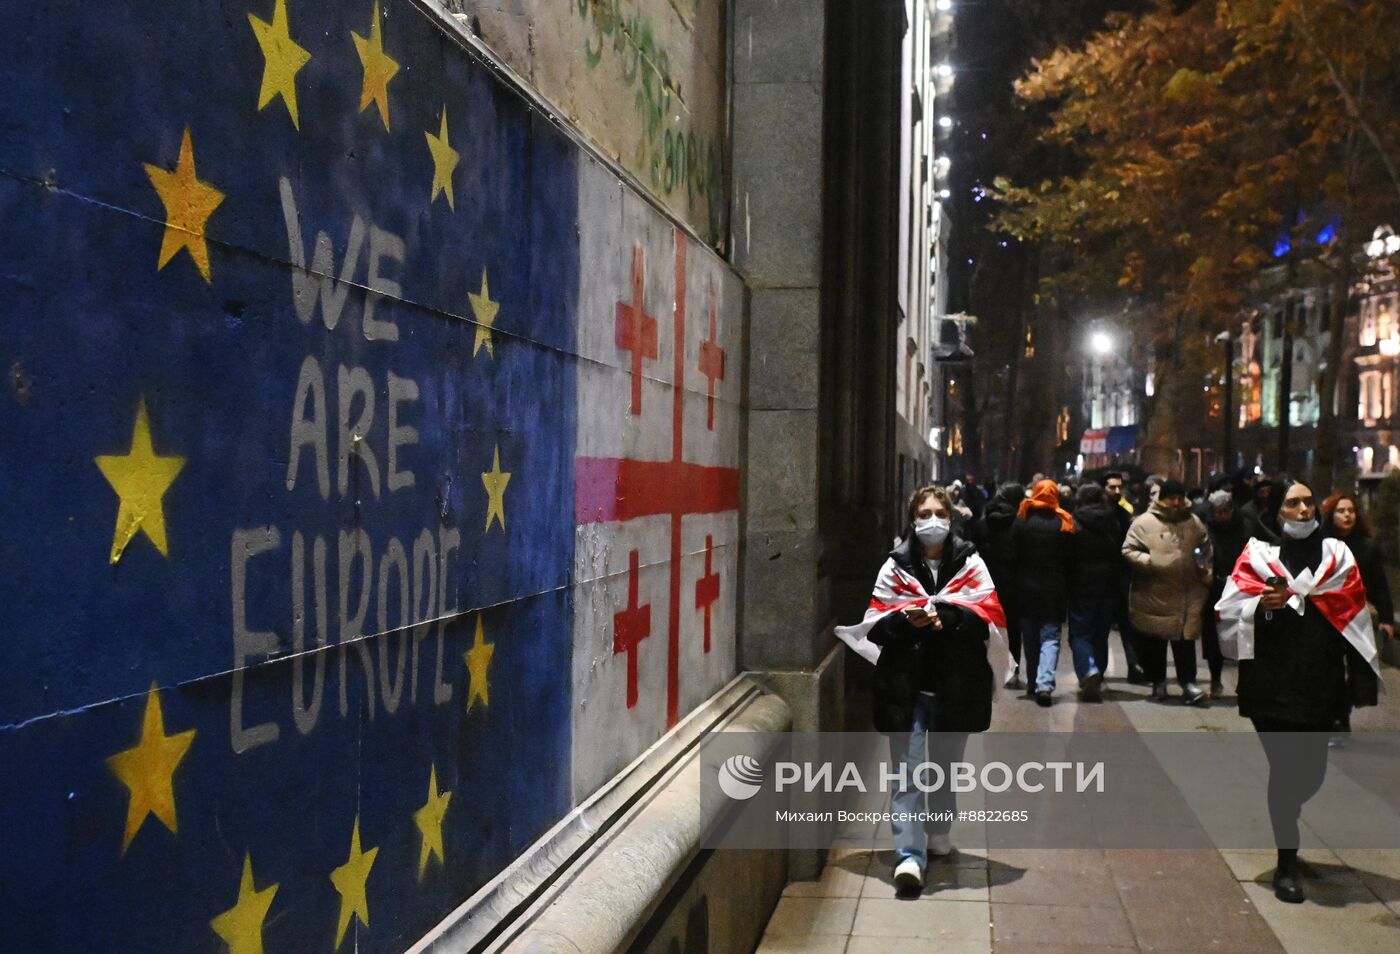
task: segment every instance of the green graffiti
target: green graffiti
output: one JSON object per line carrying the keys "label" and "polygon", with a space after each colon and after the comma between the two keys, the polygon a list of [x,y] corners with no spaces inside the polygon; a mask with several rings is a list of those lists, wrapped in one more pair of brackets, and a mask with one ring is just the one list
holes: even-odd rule
{"label": "green graffiti", "polygon": [[669,197],[684,187],[688,204],[699,200],[707,204],[711,229],[717,232],[719,219],[722,214],[720,144],[712,137],[697,138],[693,130],[672,129],[681,120],[667,121],[672,111],[674,84],[669,75],[670,55],[657,39],[652,23],[642,13],[624,14],[620,0],[570,0],[575,12],[590,30],[583,43],[585,62],[590,69],[596,69],[611,50],[625,87],[636,87],[632,103],[642,126],[633,157],[632,167],[642,171],[651,188]]}

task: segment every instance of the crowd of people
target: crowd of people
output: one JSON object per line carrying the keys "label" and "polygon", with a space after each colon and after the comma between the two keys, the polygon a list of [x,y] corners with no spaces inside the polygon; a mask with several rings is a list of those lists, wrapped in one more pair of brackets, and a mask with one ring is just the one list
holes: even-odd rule
{"label": "crowd of people", "polygon": [[[1209,489],[1187,487],[1178,480],[1153,476],[1130,483],[1123,473],[1108,471],[1075,487],[1036,475],[1029,488],[1016,482],[1001,484],[989,497],[972,474],[949,486],[954,534],[973,542],[986,560],[1005,612],[1014,667],[1012,683],[1044,706],[1052,705],[1062,636],[1067,636],[1081,701],[1102,702],[1110,633],[1118,630],[1128,683],[1152,686],[1152,700],[1170,700],[1167,658],[1169,648],[1182,703],[1200,706],[1224,695],[1224,667],[1216,608],[1234,566],[1252,538],[1279,545],[1286,536],[1280,513],[1291,479],[1242,474],[1215,479]],[[1394,609],[1381,550],[1353,492],[1336,490],[1317,506],[1320,537],[1343,540],[1355,557],[1379,635],[1394,637]],[[1208,671],[1208,687],[1198,686],[1198,642]],[[1338,717],[1337,729],[1346,730],[1346,717]]]}
{"label": "crowd of people", "polygon": [[[921,487],[908,501],[908,526],[880,573],[864,622],[837,633],[876,666],[873,697],[875,729],[890,735],[891,758],[907,764],[958,758],[967,734],[988,729],[997,686],[1023,687],[1040,707],[1053,705],[1060,650],[1066,628],[1080,701],[1103,702],[1112,630],[1118,630],[1127,682],[1149,686],[1152,701],[1169,701],[1168,650],[1183,704],[1201,706],[1225,696],[1224,659],[1239,660],[1236,694],[1240,715],[1253,721],[1269,764],[1268,809],[1279,854],[1273,884],[1279,900],[1304,900],[1297,857],[1300,809],[1323,783],[1329,744],[1340,744],[1355,706],[1376,705],[1379,686],[1378,642],[1394,636],[1394,611],[1381,553],[1354,494],[1339,490],[1322,499],[1305,482],[1287,478],[1223,477],[1207,489],[1189,489],[1176,479],[1151,477],[1136,482],[1111,471],[1074,488],[1037,475],[1029,487],[1007,482],[988,494],[971,474],[950,486]],[[947,827],[895,826],[897,888],[920,887],[927,855],[952,851]],[[892,811],[912,809],[921,794],[911,789],[893,793]],[[1197,686],[1197,642],[1201,643],[1209,675],[1208,688]]]}

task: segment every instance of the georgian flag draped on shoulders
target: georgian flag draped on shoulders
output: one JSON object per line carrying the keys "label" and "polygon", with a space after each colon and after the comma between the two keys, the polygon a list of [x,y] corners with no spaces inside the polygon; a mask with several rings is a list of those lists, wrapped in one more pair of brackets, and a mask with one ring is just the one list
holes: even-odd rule
{"label": "georgian flag draped on shoulders", "polygon": [[1277,576],[1284,579],[1291,594],[1285,608],[1301,615],[1305,612],[1305,600],[1310,600],[1328,621],[1358,652],[1379,676],[1378,650],[1364,586],[1353,554],[1343,541],[1333,538],[1324,538],[1322,559],[1317,574],[1307,568],[1295,577],[1285,567],[1279,557],[1279,547],[1253,537],[1239,557],[1215,608],[1219,621],[1219,640],[1222,653],[1229,658],[1247,660],[1254,658],[1255,617],[1261,594],[1268,589],[1267,579]]}
{"label": "georgian flag draped on shoulders", "polygon": [[981,556],[975,553],[968,557],[962,569],[930,596],[915,577],[901,569],[893,558],[887,559],[878,576],[862,622],[852,626],[836,627],[836,634],[858,654],[873,664],[878,661],[881,648],[867,638],[870,631],[882,619],[892,613],[915,607],[923,608],[932,614],[935,603],[944,603],[966,608],[988,624],[987,652],[996,687],[1004,686],[1013,665],[1007,642],[1005,613],[997,596],[992,578]]}

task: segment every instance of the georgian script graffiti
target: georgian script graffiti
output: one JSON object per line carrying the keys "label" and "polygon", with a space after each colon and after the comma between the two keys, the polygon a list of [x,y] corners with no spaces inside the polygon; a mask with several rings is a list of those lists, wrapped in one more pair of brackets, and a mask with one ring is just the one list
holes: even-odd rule
{"label": "georgian script graffiti", "polygon": [[697,136],[692,128],[683,128],[672,101],[681,97],[670,73],[671,56],[657,38],[652,22],[641,12],[624,13],[620,0],[569,0],[590,32],[584,41],[584,57],[589,69],[596,69],[611,53],[626,87],[636,87],[633,104],[642,127],[632,160],[633,168],[643,170],[649,186],[670,198],[683,188],[689,204],[698,200],[707,204],[712,234],[718,234],[723,207],[720,149],[715,137]]}

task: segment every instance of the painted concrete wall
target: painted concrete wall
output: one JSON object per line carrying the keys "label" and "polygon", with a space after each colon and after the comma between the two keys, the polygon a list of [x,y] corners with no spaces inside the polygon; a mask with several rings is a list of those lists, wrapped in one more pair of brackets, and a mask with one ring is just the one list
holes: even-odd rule
{"label": "painted concrete wall", "polygon": [[0,335],[8,385],[0,404],[0,478],[8,525],[0,543],[0,766],[2,950],[400,950],[475,891],[587,793],[732,674],[742,286],[710,252],[674,229],[463,48],[429,9],[404,0],[326,5],[290,0],[123,4],[99,18],[8,1],[0,52],[13,89],[0,108]]}
{"label": "painted concrete wall", "polygon": [[632,173],[650,194],[710,244],[719,248],[727,232],[726,166],[728,158],[724,0],[448,0],[474,21],[484,42],[527,80],[607,155]]}

